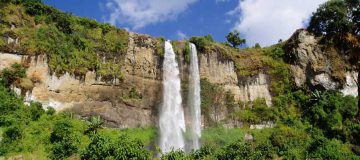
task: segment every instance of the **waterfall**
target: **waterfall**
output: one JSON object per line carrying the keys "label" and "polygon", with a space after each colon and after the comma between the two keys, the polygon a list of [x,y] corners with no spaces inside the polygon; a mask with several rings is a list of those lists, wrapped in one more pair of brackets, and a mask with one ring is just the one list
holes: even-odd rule
{"label": "waterfall", "polygon": [[185,131],[185,125],[184,112],[182,106],[181,87],[181,83],[179,75],[179,70],[174,51],[170,41],[165,41],[165,52],[163,66],[163,82],[162,80],[163,88],[163,102],[162,107],[160,113],[159,123],[160,131],[160,146],[163,152],[166,153],[172,150],[184,149],[184,143],[183,134]]}
{"label": "waterfall", "polygon": [[191,149],[195,149],[196,150],[200,148],[200,145],[199,140],[201,136],[201,108],[200,85],[200,80],[199,69],[197,53],[196,47],[195,45],[191,43],[190,46],[191,51],[190,60],[190,69],[189,86],[188,101],[188,105],[190,108],[191,126],[190,130],[191,138]]}

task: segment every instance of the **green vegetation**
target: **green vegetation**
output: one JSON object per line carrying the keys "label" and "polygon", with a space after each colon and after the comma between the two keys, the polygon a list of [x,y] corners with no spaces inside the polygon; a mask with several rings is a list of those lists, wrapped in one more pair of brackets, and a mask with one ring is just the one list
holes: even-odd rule
{"label": "green vegetation", "polygon": [[[320,6],[311,18],[310,24],[308,30],[312,31],[317,36],[322,36],[328,55],[331,59],[334,74],[334,78],[344,81],[346,79],[342,76],[345,68],[360,69],[360,58],[359,54],[360,48],[360,1],[356,0],[330,0]],[[344,57],[342,56],[349,55],[351,58],[348,65],[340,62],[338,57]],[[360,120],[360,104],[359,102],[357,117],[358,120]],[[348,53],[344,53],[343,50],[347,50]],[[342,54],[333,54],[337,52]],[[358,101],[360,102],[360,97],[358,97]]]}
{"label": "green vegetation", "polygon": [[[89,122],[76,119],[69,113],[53,114],[50,108],[46,113],[42,108],[41,104],[37,103],[32,103],[28,106],[24,105],[21,98],[18,97],[1,83],[0,88],[0,98],[4,99],[0,104],[2,113],[0,117],[0,126],[2,133],[0,144],[0,156],[10,157],[19,154],[23,154],[25,158],[36,159],[62,159],[72,157],[77,157],[82,159],[95,158],[98,156],[112,156],[116,159],[126,158],[140,156],[150,157],[151,153],[145,150],[143,144],[149,145],[153,140],[155,133],[154,129],[149,128],[139,129],[116,130],[114,129],[102,128],[97,117],[91,118]],[[95,147],[93,147],[99,145],[105,147],[112,147],[107,150],[103,150],[105,148]],[[110,155],[103,154],[97,155],[101,150]],[[137,155],[132,151],[139,151]],[[98,132],[92,132],[96,130]]]}
{"label": "green vegetation", "polygon": [[191,53],[190,44],[189,42],[184,40],[185,41],[171,41],[171,43],[173,47],[175,54],[180,55],[185,59],[183,60],[187,63],[190,63],[190,55]]}
{"label": "green vegetation", "polygon": [[[8,52],[14,52],[33,55],[44,54],[48,55],[48,63],[51,71],[59,75],[68,72],[80,76],[85,75],[88,70],[94,70],[100,76],[107,78],[122,78],[121,70],[114,70],[120,68],[123,62],[121,56],[127,51],[128,43],[128,32],[114,27],[107,24],[102,24],[90,19],[73,16],[70,14],[62,12],[52,7],[46,6],[39,0],[9,0],[5,2],[0,2],[2,7],[0,13],[2,22],[0,26],[0,41],[0,50]],[[120,57],[117,61],[113,62],[102,61],[103,56],[110,57]],[[12,43],[8,44],[4,41],[7,37],[18,39],[20,43]]]}
{"label": "green vegetation", "polygon": [[91,117],[87,120],[75,119],[72,113],[63,113],[55,114],[55,110],[50,107],[45,111],[40,103],[32,102],[28,105],[25,105],[22,98],[18,96],[5,85],[11,79],[14,83],[25,76],[22,72],[16,72],[17,74],[13,74],[14,69],[22,70],[20,65],[16,64],[9,69],[4,69],[0,75],[0,99],[4,99],[0,103],[0,109],[2,114],[0,116],[0,129],[1,133],[0,144],[0,157],[10,157],[22,154],[25,159],[89,159],[95,159],[108,157],[112,157],[116,159],[127,159],[133,157],[142,157],[139,159],[148,159],[153,153],[146,150],[144,145],[148,146],[154,142],[154,137],[156,134],[156,130],[152,128],[126,129],[127,130],[104,128],[102,125],[103,123],[100,117]]}
{"label": "green vegetation", "polygon": [[[201,87],[201,99],[202,99],[201,103],[201,107],[202,115],[204,115],[208,124],[211,126],[217,126],[218,124],[218,122],[217,117],[214,117],[214,119],[209,116],[212,114],[217,114],[217,112],[220,112],[220,107],[222,106],[223,102],[224,98],[223,100],[225,94],[223,90],[220,86],[212,84],[206,79],[201,79],[200,83]],[[215,112],[216,113],[211,113],[211,111]]]}
{"label": "green vegetation", "polygon": [[[202,137],[203,147],[199,150],[186,154],[181,151],[174,151],[163,157],[163,159],[200,159],[230,159],[327,159],[359,159],[360,157],[356,149],[359,144],[359,123],[355,117],[357,110],[357,102],[355,97],[345,96],[335,92],[321,92],[305,93],[301,90],[280,99],[284,105],[296,106],[298,110],[295,110],[290,107],[282,108],[278,104],[274,105],[273,117],[277,125],[273,128],[269,128],[261,130],[241,129],[226,129],[222,127],[205,129]],[[254,109],[249,112],[257,112],[260,116],[263,112],[261,107],[264,103],[263,100],[258,100],[253,104]],[[253,136],[253,139],[244,139],[245,134]],[[258,109],[254,107],[258,104]]]}
{"label": "green vegetation", "polygon": [[340,34],[348,33],[352,33],[356,35],[360,34],[360,2],[357,0],[331,0],[321,5],[313,15],[310,22],[308,29],[318,35],[325,35],[332,36]]}
{"label": "green vegetation", "polygon": [[164,45],[165,43],[165,38],[161,37],[159,38],[157,38],[156,48],[156,52],[158,56],[163,57],[164,57],[165,51]]}
{"label": "green vegetation", "polygon": [[16,63],[12,65],[11,68],[6,68],[2,70],[0,75],[1,77],[1,79],[5,85],[5,86],[9,87],[11,85],[15,83],[19,83],[19,82],[21,79],[26,77],[26,69],[21,65]]}
{"label": "green vegetation", "polygon": [[237,46],[241,46],[241,45],[246,43],[246,40],[245,39],[241,39],[240,34],[237,30],[235,30],[229,33],[228,34],[226,37],[228,43],[232,45],[233,48],[237,48]]}
{"label": "green vegetation", "polygon": [[275,115],[274,110],[272,107],[268,107],[265,101],[265,99],[257,99],[251,102],[238,102],[240,103],[239,105],[244,108],[234,113],[233,113],[232,117],[233,117],[242,122],[246,124],[259,124],[264,122],[273,121],[274,121],[276,116]]}
{"label": "green vegetation", "polygon": [[[201,54],[217,54],[219,60],[233,60],[239,79],[254,76],[260,73],[266,73],[271,83],[270,88],[272,95],[272,107],[268,107],[264,99],[257,99],[251,102],[236,101],[233,95],[223,89],[220,85],[212,84],[206,79],[201,79],[201,106],[205,121],[210,127],[203,130],[202,137],[203,148],[187,153],[176,151],[161,155],[160,159],[168,160],[181,159],[338,159],[360,159],[360,130],[358,100],[354,97],[346,96],[334,91],[322,91],[296,88],[290,74],[289,65],[284,62],[286,54],[283,48],[297,42],[286,42],[263,48],[257,44],[253,48],[235,49],[244,42],[235,31],[228,38],[229,43],[218,43],[209,35],[202,37],[191,37],[189,41],[172,42],[176,54],[184,57],[187,63],[190,59],[189,42],[194,43]],[[153,159],[156,153],[157,128],[116,129],[104,127],[101,117],[97,116],[77,120],[72,113],[56,113],[55,109],[50,107],[44,111],[42,104],[35,102],[24,104],[22,98],[9,89],[12,85],[27,90],[32,88],[35,81],[26,77],[26,65],[16,64],[0,72],[0,158],[11,158],[20,154],[26,159]],[[73,16],[42,4],[40,0],[7,0],[0,2],[0,14],[1,18],[0,31],[0,50],[34,55],[46,54],[51,71],[57,74],[69,73],[82,76],[90,69],[106,80],[123,77],[120,70],[123,63],[123,56],[127,49],[129,36],[127,32],[105,24],[100,24],[93,20]],[[318,34],[334,35],[347,33],[345,38],[355,52],[359,48],[358,31],[359,5],[357,0],[331,0],[320,7],[311,20],[309,29]],[[241,123],[242,128],[225,128],[217,115],[225,107],[229,111],[226,120],[233,120]],[[158,38],[155,45],[157,55],[163,58],[165,38]],[[274,128],[267,128],[260,130],[251,130],[248,125],[260,124],[265,122],[274,122]],[[139,94],[136,87],[128,88],[128,96],[122,98],[141,99],[143,95]],[[7,37],[18,39],[21,43],[5,43]],[[358,55],[350,53],[351,60],[358,62]],[[337,63],[339,57],[333,56],[330,63]],[[333,74],[341,75],[340,70],[334,69]],[[325,50],[331,55],[335,50]],[[139,42],[148,37],[139,37]],[[337,64],[339,68],[343,68],[342,64]]]}
{"label": "green vegetation", "polygon": [[199,50],[200,52],[204,52],[206,51],[206,47],[210,45],[210,44],[214,42],[214,41],[211,35],[206,35],[208,36],[203,36],[191,37],[189,41],[194,44],[196,45],[198,51]]}

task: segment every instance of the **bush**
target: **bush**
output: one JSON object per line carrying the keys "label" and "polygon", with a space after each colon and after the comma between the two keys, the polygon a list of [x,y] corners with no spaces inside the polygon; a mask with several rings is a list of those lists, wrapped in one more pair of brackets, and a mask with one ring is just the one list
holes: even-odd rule
{"label": "bush", "polygon": [[293,128],[286,126],[279,126],[279,127],[275,129],[270,138],[271,142],[272,145],[276,148],[277,152],[280,156],[284,156],[290,158],[288,159],[292,159],[292,157],[299,159],[305,159],[304,154],[305,156],[307,144],[305,143],[309,141],[309,138],[306,133],[302,130]]}
{"label": "bush", "polygon": [[218,159],[224,160],[229,159],[242,159],[246,156],[246,159],[272,159],[272,155],[271,146],[262,144],[263,145],[254,145],[250,142],[236,141],[231,144],[227,146],[226,146],[219,151],[217,152],[216,157]]}
{"label": "bush", "polygon": [[341,141],[333,139],[334,140],[329,140],[323,137],[316,137],[313,141],[309,150],[309,157],[307,158],[314,159],[331,159],[335,160],[350,159],[358,159],[359,157],[353,154],[349,148],[349,147],[342,143]]}
{"label": "bush", "polygon": [[195,44],[199,52],[204,53],[206,49],[206,46],[208,46],[212,43],[214,42],[214,41],[211,35],[206,35],[208,36],[203,36],[191,37],[189,41],[194,44]]}
{"label": "bush", "polygon": [[26,0],[25,2],[24,0],[24,5],[26,8],[26,13],[30,15],[42,15],[48,13],[49,7],[45,6],[42,2],[41,0]]}
{"label": "bush", "polygon": [[54,115],[56,112],[56,110],[52,107],[47,107],[46,114],[50,115]]}
{"label": "bush", "polygon": [[82,153],[81,151],[81,159],[107,159],[111,158],[112,159],[120,159],[124,160],[127,159],[150,159],[150,153],[149,151],[145,150],[143,144],[139,141],[135,140],[135,141],[129,139],[127,136],[123,135],[117,140],[119,141],[111,142],[110,139],[107,137],[96,134],[95,134],[91,136],[91,141],[90,143]]}
{"label": "bush", "polygon": [[21,65],[17,63],[14,64],[10,67],[12,68],[6,68],[1,71],[0,77],[2,81],[3,81],[6,86],[10,86],[11,85],[16,81],[20,80],[20,78],[22,78],[26,77],[26,72],[25,68]]}
{"label": "bush", "polygon": [[250,124],[258,124],[263,122],[276,120],[276,118],[274,108],[270,107],[268,107],[265,101],[265,99],[257,99],[252,102],[250,102],[242,103],[244,108],[244,109],[241,110],[235,113],[236,118],[241,121]]}
{"label": "bush", "polygon": [[31,102],[30,107],[29,105],[29,109],[31,114],[31,119],[34,121],[38,120],[45,112],[45,110],[43,108],[41,103],[37,102]]}
{"label": "bush", "polygon": [[94,160],[112,158],[110,157],[115,158],[113,157],[114,151],[113,145],[111,142],[109,138],[96,134],[91,137],[91,141],[89,145],[86,147],[84,151],[82,151],[80,155],[81,159],[88,160]]}
{"label": "bush", "polygon": [[206,145],[204,146],[203,146],[199,149],[191,152],[190,155],[191,158],[194,159],[210,159],[213,154],[214,154],[216,150],[215,148],[211,146]]}
{"label": "bush", "polygon": [[6,130],[3,135],[3,141],[6,143],[10,143],[17,140],[21,139],[23,135],[22,130],[19,126],[13,126],[7,129]]}
{"label": "bush", "polygon": [[191,56],[191,52],[192,52],[190,47],[190,43],[188,42],[186,42],[184,48],[182,52],[183,52],[183,54],[184,58],[187,63],[190,63]]}
{"label": "bush", "polygon": [[50,141],[53,145],[51,149],[50,159],[63,159],[72,155],[73,154],[77,152],[77,145],[79,142],[77,135],[75,135],[75,131],[70,120],[63,120],[62,121],[56,122],[54,126],[54,128],[50,136]]}
{"label": "bush", "polygon": [[165,49],[164,47],[165,43],[165,39],[164,37],[160,37],[156,39],[156,52],[158,56],[163,57],[164,57],[165,53]]}
{"label": "bush", "polygon": [[22,89],[26,91],[32,90],[34,86],[33,82],[29,79],[27,78],[22,78],[18,80],[20,81],[18,85],[21,89]]}
{"label": "bush", "polygon": [[161,160],[183,160],[188,159],[184,151],[180,150],[175,151],[173,150],[169,152],[165,154],[164,154],[161,156]]}

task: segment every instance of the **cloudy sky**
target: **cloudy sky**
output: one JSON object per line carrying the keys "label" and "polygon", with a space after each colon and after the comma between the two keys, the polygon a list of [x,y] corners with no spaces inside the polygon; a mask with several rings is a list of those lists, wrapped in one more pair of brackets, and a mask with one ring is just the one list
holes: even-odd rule
{"label": "cloudy sky", "polygon": [[46,3],[78,16],[83,16],[95,19],[101,22],[106,22],[131,31],[149,34],[155,36],[162,36],[174,40],[187,38],[193,36],[211,34],[218,41],[225,41],[225,37],[227,33],[233,30],[238,30],[247,41],[247,45],[252,46],[256,43],[260,43],[264,47],[275,43],[280,39],[284,40],[290,37],[295,30],[306,26],[311,15],[319,5],[327,0],[45,0]]}

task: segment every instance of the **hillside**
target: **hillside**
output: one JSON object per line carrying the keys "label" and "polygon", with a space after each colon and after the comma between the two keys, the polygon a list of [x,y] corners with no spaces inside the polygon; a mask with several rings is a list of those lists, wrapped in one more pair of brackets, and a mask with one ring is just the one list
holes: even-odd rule
{"label": "hillside", "polygon": [[[156,156],[157,131],[160,107],[162,102],[162,66],[164,58],[164,44],[165,38],[130,32],[89,19],[75,16],[46,5],[37,0],[7,0],[0,2],[0,97],[0,111],[4,113],[0,119],[0,155],[15,159],[18,154],[24,159],[99,159],[101,155],[119,159],[131,156],[146,160]],[[227,44],[214,41],[211,35],[191,38],[183,41],[172,41],[180,71],[182,94],[187,95],[189,88],[189,42],[197,45],[201,82],[201,103],[204,147],[187,155],[188,159],[206,159],[206,155],[218,159],[233,159],[241,157],[252,159],[359,159],[360,151],[360,132],[358,100],[358,68],[359,36],[350,33],[345,36],[320,36],[306,29],[298,29],[289,40],[268,47],[234,48]],[[162,159],[185,157],[185,152],[173,151]],[[186,95],[182,97],[184,109],[188,109]],[[184,117],[189,124],[189,117]]]}

